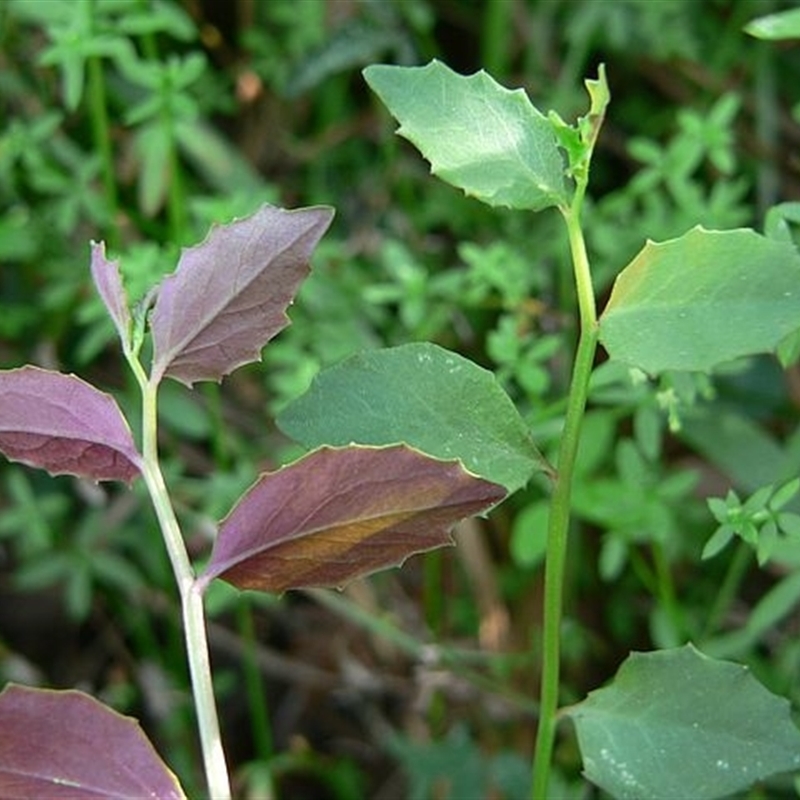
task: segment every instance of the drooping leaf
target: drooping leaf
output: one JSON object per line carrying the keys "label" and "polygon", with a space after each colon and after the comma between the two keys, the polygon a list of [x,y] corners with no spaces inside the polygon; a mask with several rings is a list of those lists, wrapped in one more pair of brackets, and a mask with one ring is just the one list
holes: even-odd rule
{"label": "drooping leaf", "polygon": [[600,339],[611,356],[655,375],[665,370],[709,370],[720,363],[747,355],[772,351],[784,336],[800,326],[800,255],[791,243],[769,239],[750,230],[708,231],[698,226],[679,238],[658,244],[649,242],[617,278],[608,303],[600,319]]}
{"label": "drooping leaf", "polygon": [[467,76],[459,75],[435,59],[425,67],[369,66],[363,73],[367,82],[400,123],[399,134],[410,140],[431,163],[433,173],[454,186],[490,205],[535,210],[568,203],[570,191],[564,175],[564,160],[558,146],[552,123],[534,107],[523,89],[509,90],[497,83],[483,71]]}
{"label": "drooping leaf", "polygon": [[120,275],[117,261],[109,261],[105,254],[105,244],[93,242],[91,246],[91,273],[97,290],[115,326],[124,345],[130,342],[132,322],[126,293]]}
{"label": "drooping leaf", "polygon": [[0,795],[4,798],[46,798],[50,800],[83,800],[87,798],[177,800],[185,796],[176,778],[159,757],[135,720],[121,715],[82,692],[45,690],[9,685],[0,694]]}
{"label": "drooping leaf", "polygon": [[358,354],[318,374],[308,392],[285,409],[276,419],[280,429],[310,449],[324,444],[343,445],[351,443],[382,445],[403,442],[439,458],[458,458],[474,473],[505,486],[511,493],[525,484],[537,469],[547,469],[547,465],[532,441],[526,425],[513,404],[491,373],[459,355],[429,343],[414,343]]}
{"label": "drooping leaf", "polygon": [[800,768],[800,732],[791,720],[789,702],[770,693],[741,665],[707,658],[690,645],[670,650],[631,654],[620,668],[612,684],[594,692],[567,712],[576,726],[586,777],[619,800],[710,800],[725,797],[771,775]]}
{"label": "drooping leaf", "polygon": [[52,474],[70,474],[97,480],[119,480],[130,482],[140,471],[141,460],[126,422],[115,400],[77,377],[30,366],[0,372],[0,451],[9,459],[47,470]]}
{"label": "drooping leaf", "polygon": [[311,253],[333,218],[333,210],[325,206],[289,211],[266,205],[251,216],[223,226],[215,226],[201,244],[183,250],[177,269],[161,285],[151,319],[154,348],[152,379],[157,382],[165,375],[189,385],[198,380],[218,380],[243,364],[258,360],[261,348],[290,322],[286,312],[308,271]]}
{"label": "drooping leaf", "polygon": [[458,520],[483,512],[506,496],[503,488],[468,473],[457,461],[441,461],[402,445],[381,448],[354,446],[342,448],[324,447],[275,472],[262,475],[222,522],[209,564],[199,582],[204,585],[217,576],[240,588],[277,592],[308,586],[340,586],[358,576],[402,563],[410,555],[453,543],[448,531]]}

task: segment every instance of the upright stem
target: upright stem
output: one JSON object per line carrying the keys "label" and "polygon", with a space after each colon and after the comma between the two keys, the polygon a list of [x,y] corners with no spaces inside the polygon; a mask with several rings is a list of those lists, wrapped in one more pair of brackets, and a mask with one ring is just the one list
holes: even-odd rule
{"label": "upright stem", "polygon": [[197,586],[194,573],[160,468],[157,446],[157,386],[148,380],[136,357],[126,354],[142,391],[143,402],[142,437],[143,475],[160,527],[180,594],[185,641],[208,789],[212,800],[231,800],[231,791],[213,691],[210,660],[201,590]]}
{"label": "upright stem", "polygon": [[545,574],[542,678],[540,694],[540,709],[533,769],[532,800],[547,800],[547,789],[555,735],[560,669],[560,636],[572,482],[580,432],[597,342],[597,325],[595,303],[588,260],[579,218],[581,194],[570,209],[562,209],[567,225],[579,304],[581,327],[568,399],[565,421],[558,456],[557,472],[549,513]]}
{"label": "upright stem", "polygon": [[[88,92],[90,117],[93,131],[94,144],[101,159],[101,171],[106,203],[111,212],[111,224],[106,227],[106,239],[113,246],[117,240],[115,220],[118,210],[118,200],[109,120],[104,77],[101,56],[93,55],[87,59]],[[91,19],[95,19],[95,12],[93,7],[90,13]]]}

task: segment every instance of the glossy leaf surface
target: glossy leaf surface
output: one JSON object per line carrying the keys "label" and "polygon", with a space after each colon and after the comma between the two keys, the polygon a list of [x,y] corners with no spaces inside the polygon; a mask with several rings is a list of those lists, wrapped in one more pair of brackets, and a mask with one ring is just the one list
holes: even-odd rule
{"label": "glossy leaf surface", "polygon": [[792,243],[769,239],[750,230],[710,231],[697,227],[680,238],[657,244],[650,241],[618,277],[606,308],[600,319],[600,340],[611,356],[655,375],[665,370],[709,370],[720,363],[748,355],[772,351],[783,337],[800,326],[800,256]]}
{"label": "glossy leaf surface", "polygon": [[262,347],[288,324],[287,310],[308,272],[311,253],[333,218],[333,209],[320,207],[289,211],[265,205],[254,214],[226,225],[213,227],[207,238],[200,244],[183,250],[176,271],[162,282],[151,318],[154,353],[152,377],[156,382],[166,375],[189,385],[199,380],[219,380],[239,366],[259,359]]}
{"label": "glossy leaf surface", "polygon": [[564,175],[564,160],[558,146],[552,123],[534,107],[523,89],[509,90],[497,83],[483,71],[467,76],[460,75],[435,59],[425,67],[408,67],[373,65],[364,70],[364,78],[400,124],[398,133],[411,141],[431,164],[433,173],[466,193],[494,206],[536,210],[569,202],[569,190]]}
{"label": "glossy leaf surface", "polygon": [[632,654],[621,667],[610,686],[593,692],[568,712],[576,726],[586,777],[619,800],[713,800],[741,791],[757,781],[777,773],[800,768],[800,732],[791,720],[789,702],[770,693],[742,665],[710,659],[689,645],[677,649]]}
{"label": "glossy leaf surface", "polygon": [[126,294],[122,282],[117,261],[109,261],[105,254],[105,244],[101,243],[92,243],[91,250],[91,271],[94,283],[118,332],[122,342],[127,343],[130,339],[132,322]]}
{"label": "glossy leaf surface", "polygon": [[0,795],[4,798],[46,798],[50,800],[83,800],[87,798],[177,800],[185,797],[175,777],[161,760],[134,719],[119,714],[82,692],[41,690],[9,684],[0,695]]}
{"label": "glossy leaf surface", "polygon": [[52,474],[71,474],[95,480],[115,480],[130,481],[140,472],[140,459],[127,424],[115,400],[77,377],[29,366],[0,372],[0,451],[9,459],[47,470]]}
{"label": "glossy leaf surface", "polygon": [[412,554],[451,544],[450,528],[461,519],[481,513],[506,496],[503,488],[467,473],[458,462],[438,460],[402,445],[380,448],[369,447],[321,448],[279,471],[263,475],[221,523],[212,556],[200,583],[220,577],[240,588],[276,592],[308,586],[341,586],[355,577],[399,564]]}
{"label": "glossy leaf surface", "polygon": [[278,427],[310,449],[324,444],[343,445],[351,443],[382,445],[403,442],[439,458],[458,458],[474,473],[507,487],[510,493],[523,486],[537,469],[546,469],[546,464],[534,444],[523,419],[492,373],[457,354],[427,342],[360,353],[318,374],[307,393],[290,405],[277,419]]}

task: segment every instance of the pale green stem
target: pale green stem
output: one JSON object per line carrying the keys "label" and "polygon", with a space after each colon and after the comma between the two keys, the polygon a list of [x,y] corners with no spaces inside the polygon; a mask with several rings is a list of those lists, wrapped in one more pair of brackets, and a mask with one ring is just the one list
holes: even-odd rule
{"label": "pale green stem", "polygon": [[572,483],[581,425],[584,413],[598,336],[594,295],[585,244],[579,221],[581,194],[570,209],[562,209],[567,225],[579,304],[581,327],[568,399],[564,427],[560,443],[556,477],[550,503],[545,571],[542,673],[540,696],[540,707],[533,769],[532,800],[547,800],[547,791],[555,734],[560,675],[560,638]]}
{"label": "pale green stem", "polygon": [[159,524],[180,594],[185,641],[208,789],[212,800],[231,800],[231,790],[213,691],[210,660],[201,589],[197,585],[194,573],[160,467],[157,446],[157,385],[148,380],[137,358],[126,351],[126,356],[140,386],[143,400],[142,421],[142,435],[143,475]]}

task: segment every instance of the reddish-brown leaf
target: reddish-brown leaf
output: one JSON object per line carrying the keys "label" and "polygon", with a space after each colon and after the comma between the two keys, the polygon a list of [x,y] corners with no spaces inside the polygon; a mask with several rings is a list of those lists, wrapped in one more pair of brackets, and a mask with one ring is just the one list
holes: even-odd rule
{"label": "reddish-brown leaf", "polygon": [[199,245],[184,249],[175,272],[162,282],[151,318],[154,352],[152,377],[157,382],[165,375],[189,385],[198,380],[219,380],[239,366],[259,359],[262,347],[289,323],[285,312],[308,273],[311,253],[333,218],[333,209],[319,207],[289,211],[265,205],[250,217],[212,228],[207,238]]}
{"label": "reddish-brown leaf", "polygon": [[127,342],[130,335],[131,323],[131,318],[126,295],[119,272],[118,261],[109,261],[105,255],[105,244],[92,242],[91,251],[91,273],[96,287],[123,342]]}
{"label": "reddish-brown leaf", "polygon": [[115,400],[77,377],[26,365],[21,368],[0,372],[0,449],[9,459],[47,470],[52,474],[71,474],[96,480],[119,480],[130,482],[140,471],[140,459],[127,424]]}
{"label": "reddish-brown leaf", "polygon": [[0,694],[0,797],[10,800],[45,798],[49,800],[83,800],[93,798],[179,800],[185,796],[175,777],[159,757],[135,720],[121,715],[82,692],[33,689],[10,684]]}
{"label": "reddish-brown leaf", "polygon": [[218,576],[240,588],[277,592],[308,586],[341,586],[353,578],[403,562],[410,555],[453,543],[449,531],[458,520],[483,512],[506,496],[504,488],[466,472],[460,462],[439,460],[404,445],[377,447],[351,445],[343,448],[323,447],[281,470],[263,475],[222,522],[209,565],[200,580],[204,584]]}

